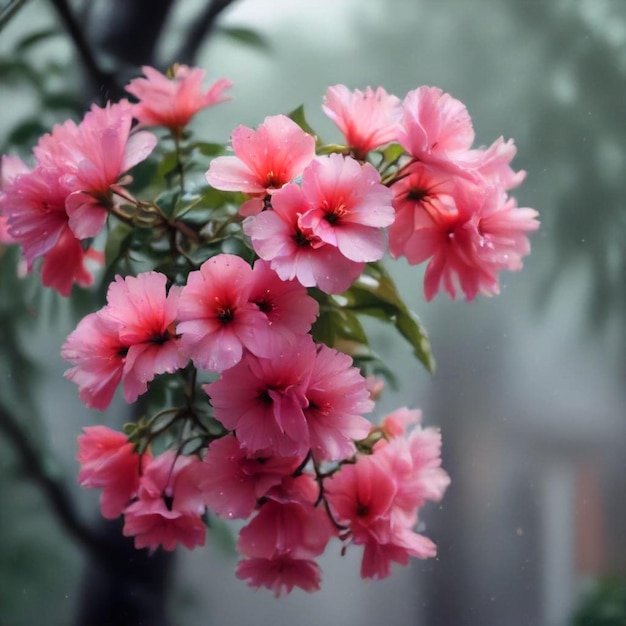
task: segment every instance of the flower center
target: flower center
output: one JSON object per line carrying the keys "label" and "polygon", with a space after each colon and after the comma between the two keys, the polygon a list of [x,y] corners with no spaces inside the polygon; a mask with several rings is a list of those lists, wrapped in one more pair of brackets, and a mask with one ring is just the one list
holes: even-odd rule
{"label": "flower center", "polygon": [[229,304],[222,303],[220,299],[216,297],[215,300],[215,314],[218,319],[225,325],[232,321],[234,318],[234,312]]}
{"label": "flower center", "polygon": [[346,208],[345,204],[342,203],[337,206],[334,206],[331,208],[326,205],[324,208],[325,213],[324,218],[326,221],[332,225],[334,224],[342,218],[348,213],[348,209]]}
{"label": "flower center", "polygon": [[411,201],[418,202],[422,201],[428,194],[427,190],[420,188],[413,188],[408,191],[406,198]]}

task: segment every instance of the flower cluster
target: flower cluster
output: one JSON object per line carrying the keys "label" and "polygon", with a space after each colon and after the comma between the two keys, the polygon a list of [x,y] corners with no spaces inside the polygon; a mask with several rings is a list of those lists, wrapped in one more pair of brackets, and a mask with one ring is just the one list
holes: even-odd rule
{"label": "flower cluster", "polygon": [[145,131],[132,132],[132,108],[126,101],[100,108],[94,105],[78,126],[70,120],[55,127],[52,133],[43,136],[34,150],[35,166],[31,169],[17,157],[3,157],[0,198],[0,208],[11,243],[20,243],[30,270],[36,260],[42,258],[42,283],[68,296],[74,283],[84,286],[91,285],[94,279],[83,263],[90,253],[82,247],[103,228],[109,210],[115,203],[114,191],[131,181],[124,174],[148,156],[156,145],[156,137]]}
{"label": "flower cluster", "polygon": [[231,85],[227,80],[219,81],[204,95],[199,88],[205,73],[201,70],[178,66],[171,81],[152,68],[144,68],[148,79],[136,79],[128,85],[127,91],[143,99],[134,105],[125,100],[101,108],[94,105],[79,124],[69,120],[55,127],[52,132],[43,136],[33,151],[34,163],[33,169],[16,157],[3,155],[0,167],[0,242],[20,244],[30,271],[36,261],[41,258],[42,283],[68,297],[74,284],[86,287],[93,283],[93,277],[84,263],[90,257],[102,263],[102,256],[91,248],[92,239],[100,232],[109,213],[115,214],[122,200],[128,198],[128,192],[124,187],[133,181],[126,173],[149,156],[157,144],[157,138],[153,133],[132,127],[134,119],[145,125],[163,125],[179,132],[201,108],[221,102],[224,98],[222,92]]}
{"label": "flower cluster", "polygon": [[383,420],[382,426],[365,429],[368,436],[359,442],[363,452],[339,463],[327,464],[325,470],[308,454],[277,454],[271,446],[253,451],[233,431],[209,443],[203,458],[166,451],[155,457],[147,449],[140,455],[124,434],[102,426],[86,428],[79,438],[80,483],[83,487],[101,489],[101,513],[109,519],[124,515],[123,534],[134,538],[136,548],[173,550],[180,543],[190,549],[205,544],[205,510],[224,518],[250,520],[240,531],[236,549],[242,556],[236,575],[252,586],[270,588],[277,596],[298,587],[311,592],[320,588],[321,571],[316,559],[334,538],[343,543],[342,553],[351,544],[363,546],[361,574],[364,579],[389,577],[391,562],[407,565],[409,557],[426,558],[436,555],[435,545],[426,537],[412,530],[418,519],[418,510],[427,501],[440,501],[450,480],[440,465],[440,437],[437,429],[416,427],[411,433],[395,432],[387,425],[401,415],[406,426],[419,422],[419,412],[402,409]]}
{"label": "flower cluster", "polygon": [[[343,134],[344,144],[323,144],[299,114],[268,116],[256,130],[241,125],[232,132],[232,155],[220,145],[190,141],[189,121],[200,110],[224,100],[229,81],[222,79],[203,92],[204,71],[177,65],[166,76],[149,67],[126,88],[138,101],[93,107],[79,124],[67,121],[39,140],[32,169],[15,157],[3,157],[0,197],[0,238],[21,246],[29,268],[42,257],[42,281],[67,296],[75,282],[84,287],[94,280],[83,264],[105,224],[124,235],[106,247],[109,276],[105,306],[83,318],[61,348],[63,357],[73,365],[66,373],[87,406],[105,411],[119,386],[128,404],[147,394],[142,413],[120,433],[103,426],[87,427],[79,438],[80,484],[101,490],[101,513],[108,518],[124,517],[123,531],[140,548],[172,550],[181,543],[189,549],[204,544],[207,515],[246,521],[237,538],[238,576],[253,587],[267,587],[279,595],[298,587],[310,592],[319,588],[321,572],[317,560],[331,541],[363,547],[361,576],[382,579],[391,573],[391,563],[435,556],[435,543],[415,530],[423,504],[441,500],[450,480],[441,466],[441,439],[437,429],[420,427],[420,412],[402,408],[375,426],[364,416],[372,412],[383,383],[374,375],[385,368],[370,348],[357,315],[373,315],[396,326],[428,369],[432,368],[428,338],[379,263],[387,251],[414,264],[427,261],[424,289],[428,301],[442,288],[454,299],[459,288],[467,299],[498,293],[500,270],[520,270],[522,257],[529,252],[528,233],[538,227],[535,210],[518,207],[509,193],[525,176],[511,168],[515,145],[501,138],[488,148],[474,148],[471,120],[463,104],[436,88],[422,87],[400,99],[381,88],[351,91],[341,84],[328,89],[322,108]],[[150,191],[161,186],[155,200],[138,200],[129,173],[136,164],[161,157]],[[189,184],[200,155],[212,157]],[[164,127],[169,135],[160,140],[144,126]]]}
{"label": "flower cluster", "polygon": [[[507,192],[522,181],[526,173],[513,171],[509,165],[515,154],[513,142],[499,139],[486,149],[471,149],[474,136],[471,120],[463,104],[435,87],[423,87],[411,92],[402,100],[382,89],[350,92],[343,84],[328,89],[323,109],[342,131],[347,145],[343,154],[314,157],[313,138],[284,116],[268,117],[256,132],[242,125],[234,131],[232,143],[236,156],[219,157],[211,163],[206,180],[217,189],[244,192],[254,197],[242,206],[242,214],[254,216],[243,225],[256,253],[269,262],[281,278],[299,280],[305,287],[316,286],[328,293],[343,293],[363,270],[363,263],[382,258],[387,244],[381,228],[389,227],[389,249],[393,257],[405,256],[411,265],[429,260],[423,287],[427,300],[432,299],[442,286],[453,299],[459,287],[469,301],[479,294],[498,294],[498,273],[503,269],[520,270],[522,257],[530,252],[527,233],[539,227],[536,210],[518,207]],[[367,160],[369,154],[396,142],[398,146],[390,162],[382,161],[385,186],[378,171]]]}

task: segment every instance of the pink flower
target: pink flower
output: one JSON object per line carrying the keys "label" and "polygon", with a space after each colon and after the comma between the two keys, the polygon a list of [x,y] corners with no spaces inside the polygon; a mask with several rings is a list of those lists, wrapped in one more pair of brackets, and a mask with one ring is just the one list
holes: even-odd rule
{"label": "pink flower", "polygon": [[410,556],[421,559],[432,558],[436,556],[436,546],[430,539],[403,526],[397,526],[391,539],[387,542],[379,542],[375,536],[371,536],[365,541],[360,573],[362,578],[382,579],[391,575],[391,563],[394,562],[404,566],[408,565]]}
{"label": "pink flower", "polygon": [[518,186],[524,180],[526,172],[522,170],[516,172],[509,166],[516,153],[516,148],[512,139],[505,142],[501,136],[492,145],[485,149],[470,150],[466,157],[464,167],[478,174],[486,180],[488,184],[499,187],[506,191]]}
{"label": "pink flower", "polygon": [[68,337],[61,349],[62,357],[76,365],[65,372],[65,377],[78,385],[81,399],[88,407],[103,410],[107,408],[122,377],[125,357],[129,346],[120,340],[117,325],[103,317],[100,311],[88,315],[81,320],[76,328]]}
{"label": "pink flower", "polygon": [[359,456],[356,463],[342,466],[340,470],[325,481],[325,493],[337,522],[348,525],[357,543],[363,543],[373,534],[379,536],[381,541],[388,539],[390,533],[389,528],[391,509],[396,493],[396,485],[391,475],[385,471],[386,467],[375,456]]}
{"label": "pink flower", "polygon": [[282,280],[265,260],[258,259],[253,266],[251,290],[248,298],[266,315],[272,338],[276,338],[276,344],[272,349],[272,353],[277,353],[282,348],[294,343],[296,337],[308,333],[319,312],[319,305],[313,298],[308,295],[306,290],[300,283],[290,280]]}
{"label": "pink flower", "polygon": [[167,76],[149,66],[142,66],[144,76],[131,81],[125,89],[140,101],[132,107],[133,116],[144,126],[165,126],[175,135],[180,134],[197,112],[205,108],[227,100],[223,92],[232,86],[231,80],[223,79],[216,81],[207,92],[203,91],[202,84],[206,74],[204,70],[176,64],[173,68],[172,76]]}
{"label": "pink flower", "polygon": [[173,372],[186,365],[187,359],[181,352],[174,327],[180,287],[172,287],[166,295],[166,276],[154,271],[124,278],[117,276],[115,282],[110,285],[107,294],[107,305],[99,311],[84,318],[62,347],[62,357],[77,365],[66,372],[66,377],[79,385],[81,399],[90,407],[104,410],[110,402],[116,387],[122,380],[125,400],[130,403],[147,390],[147,384],[158,374]]}
{"label": "pink flower", "polygon": [[178,300],[181,288],[174,286],[166,293],[167,276],[156,272],[144,272],[136,276],[116,277],[115,282],[110,284],[107,294],[107,305],[101,313],[116,327],[120,341],[128,348],[125,357],[123,373],[124,395],[127,402],[133,402],[147,390],[147,384],[157,375],[167,372],[171,373],[185,366],[187,362],[180,349],[179,341],[176,336],[175,323]]}
{"label": "pink flower", "polygon": [[272,336],[267,317],[258,306],[249,300],[252,286],[252,268],[240,257],[228,254],[220,254],[206,261],[199,270],[189,273],[187,285],[183,289],[179,299],[177,332],[181,335],[181,347],[197,366],[213,371],[221,372],[239,363],[245,347],[256,355],[269,356],[272,346]]}
{"label": "pink flower", "polygon": [[417,425],[421,419],[421,412],[402,408],[393,413],[384,420],[382,428],[387,432],[392,429],[396,434],[389,441],[381,440],[374,446],[374,455],[380,461],[386,463],[388,474],[393,477],[396,485],[396,494],[394,499],[392,513],[395,521],[406,527],[411,527],[417,523],[419,509],[428,501],[437,502],[441,500],[450,482],[450,478],[441,466],[441,436],[438,429],[415,426],[409,434],[405,434],[409,426]]}
{"label": "pink flower", "polygon": [[255,252],[263,259],[270,262],[271,267],[282,280],[297,280],[306,287],[316,286],[326,293],[340,293],[346,290],[362,271],[364,263],[349,260],[334,246],[326,244],[309,228],[303,226],[301,216],[310,210],[310,206],[301,188],[292,183],[272,195],[272,208],[246,220],[243,226],[244,232],[250,239]]}
{"label": "pink flower", "polygon": [[198,465],[200,487],[206,505],[219,515],[229,518],[248,518],[255,508],[259,499],[266,495],[271,488],[279,484],[301,464],[303,457],[282,457],[260,453],[252,453],[244,448],[234,436],[228,435],[211,443],[208,449],[203,463]]}
{"label": "pink flower", "polygon": [[0,215],[0,244],[9,245],[16,243],[15,239],[9,234],[8,229],[8,217]]}
{"label": "pink flower", "polygon": [[318,488],[312,476],[305,473],[297,477],[284,480],[286,484],[284,488],[275,488],[279,499],[274,499],[271,492],[249,524],[240,531],[237,548],[244,556],[252,558],[270,558],[282,554],[288,554],[297,558],[313,558],[323,553],[328,542],[335,533],[334,529],[324,509],[314,506],[318,493]]}
{"label": "pink flower", "polygon": [[473,142],[474,136],[471,119],[465,106],[458,100],[438,88],[423,86],[408,93],[403,102],[403,122],[398,134],[398,140],[409,154],[420,161],[455,168],[455,161],[465,157]]}
{"label": "pink flower", "polygon": [[80,240],[75,237],[67,224],[61,231],[60,235],[54,246],[43,255],[43,262],[41,268],[41,279],[44,286],[51,287],[66,297],[70,295],[73,285],[77,284],[82,287],[87,287],[93,284],[93,275],[85,264],[89,258],[102,265],[102,255],[92,249],[85,250]]}
{"label": "pink flower", "polygon": [[100,499],[102,515],[108,519],[115,519],[120,515],[136,494],[139,484],[141,464],[150,458],[148,452],[141,457],[135,453],[133,445],[124,434],[103,426],[84,427],[83,434],[78,437],[79,448],[77,458],[82,467],[77,478],[82,487],[103,489]]}
{"label": "pink flower", "polygon": [[13,182],[18,175],[30,173],[28,166],[19,158],[14,156],[2,155],[0,162],[0,243],[9,245],[18,242],[9,232],[9,226],[8,221],[10,212],[13,207],[13,200],[6,200],[6,189],[10,189]]}
{"label": "pink flower", "polygon": [[216,418],[229,430],[234,430],[241,445],[253,453],[258,451],[281,456],[304,456],[309,448],[309,433],[303,410],[308,404],[305,392],[315,361],[316,348],[309,335],[304,335],[295,344],[283,353],[266,359],[246,354],[237,365],[223,372],[220,380],[202,387],[209,394]]}
{"label": "pink flower", "polygon": [[350,457],[355,451],[353,440],[359,440],[366,437],[371,427],[370,422],[361,415],[373,409],[374,404],[370,397],[366,381],[357,368],[352,366],[352,359],[347,355],[321,344],[318,348],[312,373],[305,393],[309,404],[303,409],[309,431],[311,451],[317,460],[339,460]]}
{"label": "pink flower", "polygon": [[[30,269],[35,259],[42,256],[54,247],[68,223],[68,217],[65,210],[65,200],[70,192],[68,187],[60,180],[61,173],[57,170],[40,168],[31,171],[22,163],[14,163],[8,170],[13,170],[14,176],[8,175],[8,179],[3,176],[2,194],[0,198],[0,205],[3,214],[8,216],[9,233],[21,245]],[[3,162],[3,175],[6,166],[10,165],[5,158]]]}
{"label": "pink flower", "polygon": [[137,499],[124,510],[125,521],[123,531],[124,536],[134,536],[136,549],[147,547],[152,551],[161,546],[166,550],[172,551],[180,542],[189,549],[204,545],[206,529],[201,517],[204,511],[204,507],[196,481],[197,474],[192,467],[200,462],[196,457],[177,455],[170,449],[147,463],[138,488]]}
{"label": "pink flower", "polygon": [[527,233],[538,228],[537,212],[532,209],[516,207],[513,199],[507,199],[503,191],[496,188],[477,190],[468,185],[459,185],[455,195],[457,211],[456,216],[431,216],[432,222],[421,231],[417,231],[406,247],[417,246],[431,250],[432,258],[427,267],[424,281],[425,299],[430,300],[437,292],[441,283],[452,299],[456,294],[457,283],[468,300],[472,300],[477,294],[490,295],[499,293],[498,272],[503,269],[516,271],[522,268],[521,258],[531,250]]}
{"label": "pink flower", "polygon": [[393,223],[395,213],[391,205],[391,191],[380,183],[380,176],[373,166],[368,163],[362,165],[354,159],[335,154],[316,159],[308,166],[303,175],[302,189],[311,210],[301,216],[300,224],[326,243],[336,247],[349,261],[366,262],[378,260],[383,256],[386,246],[385,236],[381,229]]}
{"label": "pink flower", "polygon": [[306,559],[294,559],[290,554],[282,554],[268,559],[260,558],[245,559],[239,562],[236,572],[237,578],[248,581],[248,586],[256,588],[264,587],[273,591],[276,597],[280,597],[284,593],[289,594],[294,587],[298,587],[310,593],[319,590],[321,576],[319,567],[315,561]]}
{"label": "pink flower", "polygon": [[365,379],[367,388],[371,399],[375,401],[379,399],[384,389],[385,385],[385,380],[374,375],[368,375]]}
{"label": "pink flower", "polygon": [[[245,193],[260,196],[271,194],[299,176],[315,156],[315,139],[304,131],[289,118],[283,115],[278,115],[266,118],[257,131],[244,126],[237,127],[232,135],[232,145],[236,156],[218,157],[212,161],[206,176],[208,183],[218,189],[228,191],[241,191]],[[257,206],[255,212],[261,211],[262,206]]]}
{"label": "pink flower", "polygon": [[254,518],[240,533],[237,549],[248,559],[240,562],[237,571],[237,577],[249,580],[248,585],[255,587],[264,586],[275,591],[277,597],[283,592],[289,593],[295,585],[309,592],[319,588],[320,570],[313,559],[324,551],[330,539],[336,534],[325,511],[320,507],[314,507],[319,490],[312,476],[304,474],[294,478],[286,478],[281,485],[272,490]]}
{"label": "pink flower", "polygon": [[403,436],[409,426],[420,423],[422,418],[422,412],[419,410],[402,407],[387,415],[383,420],[380,427],[383,432],[388,439],[392,439]]}
{"label": "pink flower", "polygon": [[112,204],[111,187],[126,182],[121,179],[122,175],[149,156],[156,144],[156,137],[145,131],[131,133],[132,117],[132,108],[127,100],[101,108],[94,105],[78,126],[69,121],[53,129],[52,133],[43,137],[34,151],[39,163],[45,167],[51,167],[63,172],[62,182],[71,190],[65,203],[71,229],[79,239],[96,236],[106,220],[107,210]]}
{"label": "pink flower", "polygon": [[412,531],[404,518],[394,515],[394,506],[399,490],[390,465],[377,453],[370,456],[360,456],[354,465],[345,465],[324,484],[328,502],[335,518],[339,523],[349,526],[351,543],[364,546],[361,574],[363,578],[384,578],[391,574],[390,564],[395,561],[406,566],[410,557],[427,558],[434,556],[437,549],[429,539]]}
{"label": "pink flower", "polygon": [[414,234],[432,223],[433,218],[445,221],[447,217],[451,219],[456,218],[456,209],[454,197],[455,188],[455,178],[448,173],[430,165],[418,162],[409,166],[402,177],[392,184],[393,204],[396,214],[394,223],[389,227],[389,248],[393,257],[405,255],[412,265],[428,259],[433,252],[410,243]]}
{"label": "pink flower", "polygon": [[336,85],[328,88],[324,100],[323,109],[327,116],[338,126],[355,156],[360,159],[364,159],[368,152],[396,139],[399,119],[401,115],[401,102],[396,96],[388,94],[381,86],[374,91],[368,86],[364,93],[356,88],[352,93],[345,85]]}
{"label": "pink flower", "polygon": [[316,458],[322,460],[338,460],[354,453],[352,440],[366,438],[371,424],[361,415],[373,408],[365,380],[357,369],[353,367],[351,358],[324,345],[316,346],[309,336],[304,335],[278,358],[261,359],[247,354],[238,365],[224,372],[219,380],[203,387],[210,397],[217,418],[227,429],[235,431],[242,445],[251,451],[270,451],[274,454],[285,456],[305,455],[310,448]]}

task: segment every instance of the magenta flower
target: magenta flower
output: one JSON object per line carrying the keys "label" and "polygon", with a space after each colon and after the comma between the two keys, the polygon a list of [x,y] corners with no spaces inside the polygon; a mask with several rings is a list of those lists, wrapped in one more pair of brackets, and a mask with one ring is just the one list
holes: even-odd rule
{"label": "magenta flower", "polygon": [[362,165],[354,159],[335,154],[316,159],[308,166],[303,175],[302,189],[311,210],[301,216],[300,225],[309,229],[322,241],[338,248],[341,253],[351,261],[360,262],[376,261],[383,257],[386,247],[386,240],[382,228],[393,223],[395,214],[391,205],[391,191],[380,183],[380,176],[374,167],[368,163]]}
{"label": "magenta flower", "polygon": [[228,79],[221,79],[215,82],[207,92],[203,90],[202,85],[206,72],[201,69],[176,64],[173,69],[172,76],[168,77],[152,67],[142,66],[144,76],[131,81],[125,89],[140,101],[132,106],[132,113],[142,126],[165,126],[175,135],[179,135],[196,113],[205,108],[229,99],[223,93],[233,85]]}
{"label": "magenta flower", "polygon": [[[244,126],[237,127],[232,134],[232,146],[236,156],[219,157],[213,160],[206,174],[207,181],[215,188],[227,191],[239,191],[256,196],[263,196],[273,193],[300,175],[315,156],[315,139],[304,131],[289,118],[283,115],[277,115],[266,118],[256,131]],[[259,202],[255,207],[254,213],[259,212],[263,205]]]}
{"label": "magenta flower", "polygon": [[175,324],[180,287],[173,286],[166,294],[166,276],[157,272],[144,272],[136,276],[116,277],[116,281],[110,284],[107,294],[107,305],[101,313],[116,326],[120,341],[127,347],[123,372],[124,396],[127,402],[133,402],[147,390],[147,383],[153,380],[154,376],[167,372],[172,373],[186,365],[187,359],[180,350],[180,342],[176,337]]}
{"label": "magenta flower", "polygon": [[116,519],[136,495],[139,484],[141,464],[151,457],[147,452],[141,457],[134,451],[134,447],[123,433],[115,431],[105,426],[84,427],[83,432],[78,438],[78,450],[77,459],[81,466],[78,478],[80,485],[85,488],[99,488],[103,490],[100,499],[102,515],[108,519]]}
{"label": "magenta flower", "polygon": [[200,462],[196,457],[177,455],[170,449],[147,463],[140,480],[136,501],[129,505],[124,512],[123,535],[133,537],[136,549],[147,547],[154,552],[160,545],[164,550],[173,551],[180,542],[189,549],[204,545],[206,529],[201,517],[204,511],[204,507],[196,481],[197,474],[193,467]]}
{"label": "magenta flower", "polygon": [[252,452],[282,456],[304,456],[309,448],[309,432],[303,409],[309,404],[305,394],[315,360],[316,348],[309,335],[303,335],[291,348],[269,358],[259,358],[247,353],[237,365],[223,372],[220,380],[202,387],[210,397],[216,418],[229,430],[234,430],[241,445]]}
{"label": "magenta flower", "polygon": [[328,88],[322,108],[326,114],[339,128],[343,134],[347,144],[358,159],[364,159],[368,152],[395,140],[398,132],[398,124],[401,117],[401,101],[395,96],[387,93],[381,86],[374,91],[368,86],[364,92],[357,89],[350,91],[345,85],[336,85]]}
{"label": "magenta flower", "polygon": [[272,197],[272,208],[246,220],[243,226],[244,232],[250,239],[255,252],[263,259],[270,262],[270,266],[282,280],[296,280],[305,287],[317,287],[327,293],[340,293],[346,290],[362,271],[364,263],[352,261],[344,256],[336,247],[324,243],[311,229],[303,226],[301,216],[310,210],[310,206],[301,188],[293,183],[274,193]]}
{"label": "magenta flower", "polygon": [[199,367],[218,372],[224,371],[239,362],[245,349],[261,356],[268,356],[272,348],[272,332],[266,315],[250,299],[252,284],[252,268],[240,257],[228,254],[220,254],[206,261],[199,270],[189,273],[187,285],[183,289],[179,299],[177,332],[181,335],[181,345],[183,350],[194,362]]}

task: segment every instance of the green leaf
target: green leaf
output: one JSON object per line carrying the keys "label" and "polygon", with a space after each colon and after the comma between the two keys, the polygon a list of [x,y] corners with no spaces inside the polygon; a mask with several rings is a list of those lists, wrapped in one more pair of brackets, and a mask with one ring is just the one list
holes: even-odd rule
{"label": "green leaf", "polygon": [[315,131],[310,125],[306,119],[303,105],[301,105],[295,109],[288,114],[288,117],[298,124],[302,130],[316,138],[316,143],[320,145],[321,141]]}
{"label": "green leaf", "polygon": [[174,215],[177,208],[178,208],[181,195],[180,189],[176,188],[168,189],[158,195],[155,201],[159,208],[168,216]]}
{"label": "green leaf", "polygon": [[245,27],[229,27],[221,26],[216,29],[216,31],[234,40],[239,43],[267,52],[271,52],[271,46],[266,38],[261,35],[256,31]]}
{"label": "green leaf", "polygon": [[205,156],[214,157],[220,155],[224,153],[226,149],[224,145],[218,143],[202,142],[195,142],[189,146],[190,149],[194,149],[201,153],[201,154]]}
{"label": "green leaf", "polygon": [[385,162],[389,163],[393,163],[397,161],[401,156],[405,154],[405,151],[401,144],[394,143],[386,147],[381,153]]}
{"label": "green leaf", "polygon": [[366,267],[364,272],[342,297],[346,299],[345,308],[386,321],[391,322],[412,347],[415,355],[418,359],[430,373],[434,374],[436,366],[428,336],[417,315],[410,310],[401,298],[393,281],[380,264],[376,263],[369,263]]}
{"label": "green leaf", "polygon": [[317,148],[317,155],[324,155],[336,153],[341,154],[347,155],[350,153],[350,149],[348,146],[340,144],[326,144]]}
{"label": "green leaf", "polygon": [[42,91],[43,82],[43,78],[36,69],[24,61],[4,58],[0,60],[0,83],[15,84],[21,82],[28,82],[38,91]]}
{"label": "green leaf", "polygon": [[49,130],[46,126],[44,126],[38,118],[29,118],[24,120],[12,129],[7,138],[7,144],[13,146],[29,146],[35,144],[40,137]]}
{"label": "green leaf", "polygon": [[368,354],[357,354],[353,356],[354,365],[367,375],[371,374],[379,378],[384,378],[392,389],[398,389],[398,383],[397,378],[393,371],[374,353],[370,351]]}
{"label": "green leaf", "polygon": [[55,28],[50,28],[29,34],[18,41],[15,47],[15,52],[20,53],[26,52],[30,48],[41,42],[61,34],[61,31]]}
{"label": "green leaf", "polygon": [[164,154],[159,163],[156,173],[156,178],[164,178],[169,176],[176,170],[178,163],[178,157],[175,152],[169,152]]}
{"label": "green leaf", "polygon": [[321,312],[312,329],[312,335],[316,342],[320,343],[324,343],[329,346],[336,346],[338,342],[345,341],[367,346],[368,342],[367,336],[360,322],[355,314],[348,310],[340,308],[330,308],[321,308]]}
{"label": "green leaf", "polygon": [[139,192],[149,188],[150,186],[157,177],[159,163],[153,156],[139,163],[133,167],[131,172],[133,180],[132,185],[133,192],[137,196]]}
{"label": "green leaf", "polygon": [[45,109],[76,112],[81,110],[81,103],[75,96],[62,92],[58,92],[54,93],[47,93],[42,96],[42,104]]}
{"label": "green leaf", "polygon": [[134,229],[128,224],[119,221],[108,233],[105,248],[105,264],[108,269],[114,266],[126,253],[130,248]]}

